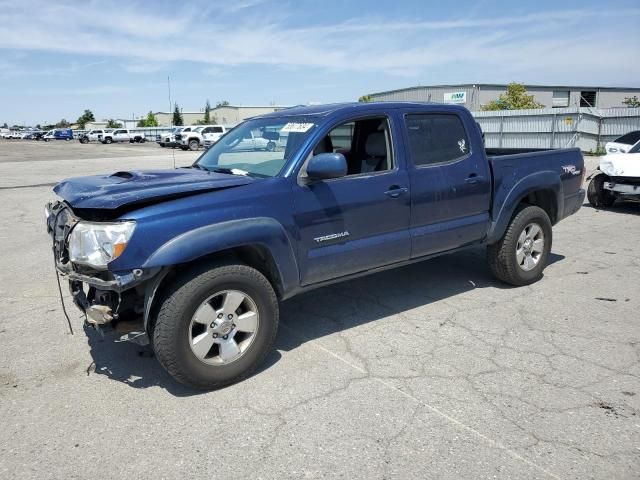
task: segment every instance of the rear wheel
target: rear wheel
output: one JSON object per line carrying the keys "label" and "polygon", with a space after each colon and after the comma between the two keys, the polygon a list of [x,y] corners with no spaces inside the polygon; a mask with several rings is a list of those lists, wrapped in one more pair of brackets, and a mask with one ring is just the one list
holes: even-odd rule
{"label": "rear wheel", "polygon": [[154,348],[158,359],[163,366],[177,381],[191,387],[205,390],[219,388],[247,377],[262,363],[271,350],[278,326],[278,305],[275,293],[268,280],[259,271],[244,265],[227,265],[191,272],[179,278],[162,301],[153,332]]}
{"label": "rear wheel", "polygon": [[488,246],[488,262],[493,274],[503,282],[518,286],[526,285],[536,282],[541,278],[550,254],[552,243],[552,228],[550,219],[544,210],[536,206],[527,206],[520,209],[513,218],[501,240],[494,244]]}
{"label": "rear wheel", "polygon": [[615,201],[615,195],[604,189],[604,183],[609,180],[608,176],[602,173],[593,177],[587,188],[587,199],[592,206],[597,208],[602,207],[611,207]]}
{"label": "rear wheel", "polygon": [[268,150],[266,151],[272,152],[275,150],[276,146],[275,142],[271,141],[269,141],[266,148]]}

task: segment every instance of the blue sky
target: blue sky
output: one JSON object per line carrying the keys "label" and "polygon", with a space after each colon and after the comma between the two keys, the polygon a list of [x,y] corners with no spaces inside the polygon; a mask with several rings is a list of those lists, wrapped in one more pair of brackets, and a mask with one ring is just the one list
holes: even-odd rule
{"label": "blue sky", "polygon": [[186,111],[199,111],[208,98],[213,103],[223,99],[235,104],[291,104],[356,100],[361,94],[422,84],[519,82],[535,84],[572,84],[606,86],[639,86],[640,6],[637,1],[601,2],[587,0],[519,2],[486,1],[366,0],[306,0],[134,1],[0,0],[0,123],[33,124],[75,119],[87,107],[99,118],[125,118],[168,109],[167,76],[171,76],[172,98]]}

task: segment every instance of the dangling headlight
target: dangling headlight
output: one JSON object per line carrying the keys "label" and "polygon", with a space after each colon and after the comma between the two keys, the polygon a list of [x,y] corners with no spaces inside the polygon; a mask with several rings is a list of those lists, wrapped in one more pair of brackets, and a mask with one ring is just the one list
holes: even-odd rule
{"label": "dangling headlight", "polygon": [[120,256],[126,247],[136,225],[134,221],[129,221],[113,223],[96,223],[80,221],[73,229],[69,238],[69,250],[70,260],[75,263],[102,269],[106,268],[108,263]]}

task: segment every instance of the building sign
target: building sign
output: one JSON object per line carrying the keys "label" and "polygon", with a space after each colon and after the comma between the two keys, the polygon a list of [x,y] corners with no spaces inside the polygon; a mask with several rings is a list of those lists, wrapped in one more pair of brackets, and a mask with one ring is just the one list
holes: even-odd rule
{"label": "building sign", "polygon": [[444,103],[449,103],[462,104],[466,103],[466,93],[467,92],[464,91],[460,92],[444,93]]}

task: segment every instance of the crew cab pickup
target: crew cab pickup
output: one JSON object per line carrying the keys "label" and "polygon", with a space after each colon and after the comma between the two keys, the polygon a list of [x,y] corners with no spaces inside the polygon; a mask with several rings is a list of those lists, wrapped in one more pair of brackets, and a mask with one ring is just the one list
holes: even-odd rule
{"label": "crew cab pickup", "polygon": [[179,141],[182,137],[181,136],[182,133],[186,134],[198,127],[195,126],[176,126],[171,129],[171,131],[163,134],[158,142],[161,147],[175,147],[180,145]]}
{"label": "crew cab pickup", "polygon": [[85,144],[94,141],[102,141],[103,135],[111,133],[114,131],[111,129],[92,129],[81,135],[80,135],[78,139],[80,143]]}
{"label": "crew cab pickup", "polygon": [[112,131],[104,134],[100,141],[104,144],[109,144],[119,142],[140,143],[144,143],[146,140],[144,133],[138,132],[134,132],[130,130],[126,129],[115,129]]}
{"label": "crew cab pickup", "polygon": [[221,125],[203,125],[194,128],[189,131],[178,132],[175,136],[176,144],[184,150],[188,149],[194,151],[201,147],[213,144],[226,132],[226,128]]}
{"label": "crew cab pickup", "polygon": [[[519,287],[539,280],[550,257],[553,225],[577,211],[583,203],[584,162],[579,149],[511,152],[485,149],[480,129],[467,109],[454,105],[388,102],[297,107],[249,119],[233,129],[202,154],[191,167],[166,170],[136,170],[64,180],[53,189],[60,199],[46,205],[47,229],[51,236],[57,272],[68,280],[73,302],[84,312],[87,324],[101,329],[130,330],[122,338],[150,342],[160,363],[178,381],[200,390],[217,388],[248,376],[269,355],[278,327],[279,301],[317,287],[477,245],[487,245],[489,268],[499,280]],[[279,149],[263,148],[269,142],[279,143]],[[263,142],[248,142],[261,133]]]}

